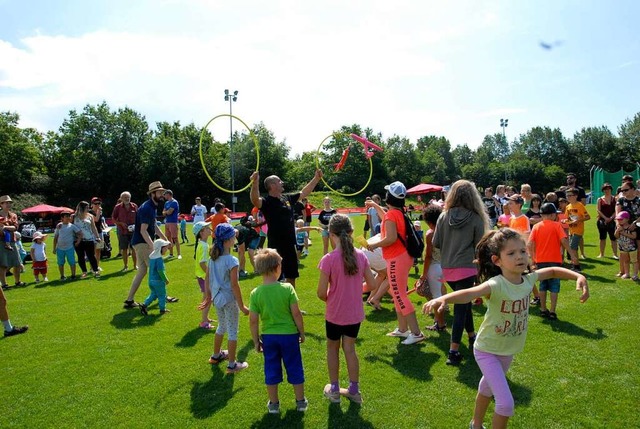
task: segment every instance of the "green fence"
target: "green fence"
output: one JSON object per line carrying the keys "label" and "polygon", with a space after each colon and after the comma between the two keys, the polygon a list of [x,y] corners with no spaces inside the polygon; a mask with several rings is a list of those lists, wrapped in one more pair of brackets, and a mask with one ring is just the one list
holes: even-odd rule
{"label": "green fence", "polygon": [[597,198],[603,195],[601,188],[604,183],[609,183],[612,185],[614,194],[618,186],[620,186],[623,176],[628,174],[634,177],[634,181],[640,179],[640,164],[638,164],[635,170],[629,171],[620,170],[615,172],[609,172],[604,170],[600,167],[592,167],[590,174],[592,196],[591,201],[595,202]]}

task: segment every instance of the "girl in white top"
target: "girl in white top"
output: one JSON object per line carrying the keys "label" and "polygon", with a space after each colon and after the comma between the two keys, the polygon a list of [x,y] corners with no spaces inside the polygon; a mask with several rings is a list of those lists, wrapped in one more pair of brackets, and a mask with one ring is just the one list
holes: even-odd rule
{"label": "girl in white top", "polygon": [[524,275],[528,265],[528,255],[525,241],[517,231],[507,228],[499,230],[492,230],[485,234],[477,246],[476,255],[479,266],[479,277],[484,283],[471,288],[457,291],[432,300],[423,306],[424,314],[431,310],[442,312],[446,303],[466,303],[478,297],[485,297],[487,301],[487,311],[477,335],[474,350],[476,361],[483,374],[478,387],[473,418],[469,428],[482,428],[484,417],[493,396],[495,400],[495,410],[491,427],[495,429],[506,427],[510,416],[514,414],[514,401],[507,382],[506,374],[515,354],[523,350],[526,337],[529,302],[529,296],[536,281],[555,278],[576,280],[576,289],[582,291],[580,301],[585,302],[589,296],[587,281],[583,275],[560,267],[546,268]]}

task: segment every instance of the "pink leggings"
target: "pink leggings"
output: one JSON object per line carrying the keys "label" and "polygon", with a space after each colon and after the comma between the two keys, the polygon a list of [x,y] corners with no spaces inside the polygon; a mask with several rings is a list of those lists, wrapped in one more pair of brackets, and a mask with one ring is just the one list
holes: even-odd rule
{"label": "pink leggings", "polygon": [[509,388],[506,377],[507,372],[513,359],[513,355],[503,356],[481,351],[476,348],[474,350],[475,360],[483,375],[479,383],[478,392],[485,397],[494,397],[495,401],[495,411],[498,415],[509,417],[514,414],[514,400]]}
{"label": "pink leggings", "polygon": [[404,316],[415,312],[414,306],[408,297],[407,292],[409,273],[413,265],[413,258],[409,256],[407,252],[405,252],[395,258],[386,260],[387,266],[387,276],[390,286],[390,290],[396,310]]}

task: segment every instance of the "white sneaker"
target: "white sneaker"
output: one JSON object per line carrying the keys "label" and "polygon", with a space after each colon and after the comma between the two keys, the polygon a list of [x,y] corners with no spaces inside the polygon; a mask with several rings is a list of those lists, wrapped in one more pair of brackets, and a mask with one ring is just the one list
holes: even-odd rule
{"label": "white sneaker", "polygon": [[178,255],[177,259],[180,260],[182,259],[182,255]]}
{"label": "white sneaker", "polygon": [[395,328],[393,331],[385,335],[393,337],[399,337],[408,338],[411,333],[410,330],[408,330],[404,332],[400,331],[399,328]]}
{"label": "white sneaker", "polygon": [[43,281],[46,282],[50,281],[49,280],[47,277],[44,277]]}
{"label": "white sneaker", "polygon": [[331,390],[331,384],[326,384],[328,385],[325,385],[323,393],[326,398],[332,403],[340,403],[341,399],[340,390],[333,392]]}
{"label": "white sneaker", "polygon": [[239,362],[237,361],[233,367],[231,367],[227,366],[226,373],[228,374],[232,374],[237,373],[245,369],[249,366],[247,362]]}
{"label": "white sneaker", "polygon": [[409,345],[417,343],[423,341],[425,338],[421,331],[419,335],[415,335],[411,333],[407,336],[405,340],[400,343],[404,345]]}

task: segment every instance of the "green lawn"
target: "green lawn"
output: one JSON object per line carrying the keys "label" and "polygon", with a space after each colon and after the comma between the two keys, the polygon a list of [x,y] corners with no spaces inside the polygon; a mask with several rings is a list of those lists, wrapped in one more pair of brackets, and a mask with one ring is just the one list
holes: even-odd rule
{"label": "green lawn", "polygon": [[[170,294],[179,297],[181,302],[169,305],[172,312],[161,317],[155,304],[146,318],[136,311],[121,309],[134,273],[120,274],[121,260],[101,261],[105,272],[101,279],[59,283],[54,257],[50,254],[50,283],[35,285],[29,264],[25,276],[28,287],[6,291],[12,322],[31,326],[28,334],[0,340],[0,427],[211,427],[444,428],[465,428],[470,420],[480,372],[471,358],[458,367],[445,366],[450,334],[428,333],[428,340],[418,345],[401,346],[399,340],[383,335],[396,326],[391,301],[384,302],[385,311],[373,312],[367,307],[358,345],[364,403],[361,408],[345,401],[340,405],[330,405],[321,392],[327,381],[323,314],[324,304],[315,297],[318,274],[316,267],[322,250],[319,234],[312,233],[311,255],[304,261],[297,289],[305,316],[307,340],[302,346],[309,410],[303,414],[295,411],[292,388],[286,383],[281,386],[281,416],[265,415],[267,397],[263,382],[262,357],[254,352],[246,317],[242,317],[239,343],[240,357],[251,365],[245,372],[227,376],[221,367],[208,365],[214,334],[198,328],[200,292],[193,277],[193,244],[186,246],[183,259],[167,262]],[[532,308],[526,350],[516,357],[508,376],[516,401],[516,413],[510,428],[610,428],[639,427],[640,376],[637,331],[640,285],[615,278],[617,260],[594,258],[598,254],[595,221],[589,222],[586,237],[588,260],[582,264],[591,286],[591,299],[582,306],[572,284],[564,281],[558,307],[558,322],[540,319],[537,308]],[[245,299],[261,279],[254,277],[240,282]],[[144,282],[136,298],[143,301],[149,289]],[[474,307],[478,327],[485,307]],[[357,231],[361,232],[364,216],[354,217]],[[429,325],[432,319],[419,315],[421,326]],[[347,384],[346,368],[341,369],[341,384]],[[419,296],[411,295],[417,307],[424,302]]]}

